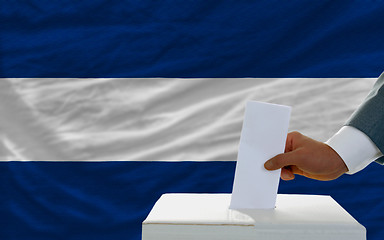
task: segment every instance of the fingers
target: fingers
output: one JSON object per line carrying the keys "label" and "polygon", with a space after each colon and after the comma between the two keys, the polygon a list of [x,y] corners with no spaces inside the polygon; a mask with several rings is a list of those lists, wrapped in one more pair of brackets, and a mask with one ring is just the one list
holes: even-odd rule
{"label": "fingers", "polygon": [[302,139],[303,135],[300,133],[296,131],[294,131],[287,134],[287,135],[285,147],[285,153],[290,152],[294,150],[294,146],[297,141],[301,141],[299,140]]}
{"label": "fingers", "polygon": [[295,176],[289,168],[282,168],[281,173],[281,177],[282,179],[287,181],[288,180],[292,180],[296,177]]}
{"label": "fingers", "polygon": [[297,158],[300,157],[300,150],[299,152],[295,151],[296,146],[298,141],[299,142],[300,142],[303,136],[301,133],[295,131],[293,132],[288,133],[286,140],[285,149],[285,154],[281,154],[271,159],[265,163],[265,168],[268,170],[274,170],[291,165],[293,165]]}
{"label": "fingers", "polygon": [[296,165],[297,159],[298,157],[294,150],[293,152],[283,153],[285,154],[280,154],[272,158],[265,163],[264,166],[267,170],[275,170],[288,166],[292,165]]}

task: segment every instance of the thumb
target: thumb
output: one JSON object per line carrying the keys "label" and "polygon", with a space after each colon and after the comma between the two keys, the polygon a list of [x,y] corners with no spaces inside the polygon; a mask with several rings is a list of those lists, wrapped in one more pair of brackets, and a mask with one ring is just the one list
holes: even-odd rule
{"label": "thumb", "polygon": [[270,170],[275,170],[291,165],[296,165],[297,155],[296,157],[295,151],[291,151],[291,152],[280,154],[279,154],[272,158],[267,161],[264,165],[265,169]]}

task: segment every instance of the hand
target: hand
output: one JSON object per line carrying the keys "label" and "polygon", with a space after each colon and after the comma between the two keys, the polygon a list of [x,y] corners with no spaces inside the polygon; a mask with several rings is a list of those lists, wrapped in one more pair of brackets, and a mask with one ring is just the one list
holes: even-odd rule
{"label": "hand", "polygon": [[292,132],[287,135],[285,150],[285,153],[277,155],[266,162],[263,166],[268,170],[274,170],[282,168],[281,177],[284,180],[291,180],[295,178],[295,173],[310,178],[323,181],[336,179],[343,174],[348,171],[348,169],[341,157],[328,145],[305,136],[298,132]]}

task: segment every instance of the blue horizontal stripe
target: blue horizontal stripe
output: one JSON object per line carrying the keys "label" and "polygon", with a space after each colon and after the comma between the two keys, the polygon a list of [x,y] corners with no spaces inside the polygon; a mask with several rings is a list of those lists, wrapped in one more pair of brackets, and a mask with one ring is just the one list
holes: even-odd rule
{"label": "blue horizontal stripe", "polygon": [[1,25],[0,66],[0,77],[376,77],[383,71],[384,53],[384,28],[383,1],[236,1],[120,1],[92,0],[69,3],[36,0],[32,1],[7,1],[3,3],[0,12]]}
{"label": "blue horizontal stripe", "polygon": [[[92,239],[97,240],[108,239],[124,239],[141,240],[141,224],[158,198],[164,193],[231,193],[235,166],[235,162],[0,162],[0,168],[1,191],[0,198],[0,239],[27,239],[31,240],[60,239]],[[377,164],[372,164],[363,171],[352,176],[343,176],[335,181],[327,182],[321,182],[299,177],[294,181],[280,183],[279,193],[327,194],[332,196],[339,203],[368,230],[368,240],[380,240],[384,234],[384,230],[381,225],[384,220],[384,203],[383,199],[384,185],[384,179],[380,177],[383,169]]]}

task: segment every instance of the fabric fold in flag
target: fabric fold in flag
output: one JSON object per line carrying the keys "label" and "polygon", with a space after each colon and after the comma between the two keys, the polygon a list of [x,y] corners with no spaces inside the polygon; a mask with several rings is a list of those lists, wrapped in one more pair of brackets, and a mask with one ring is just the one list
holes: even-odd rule
{"label": "fabric fold in flag", "polygon": [[[157,199],[164,193],[231,193],[245,103],[250,100],[293,106],[289,130],[297,130],[319,141],[325,141],[338,130],[363,100],[383,69],[384,55],[383,1],[348,1],[219,1],[125,1],[87,0],[74,2],[29,0],[25,1],[2,1],[0,12],[0,240],[15,240],[89,239],[98,240],[141,240],[141,223]],[[353,216],[366,227],[369,240],[381,240],[384,233],[381,224],[384,210],[382,168],[371,163],[363,172],[331,182],[318,182],[298,177],[292,182],[280,182],[279,193],[318,194],[330,195]]]}
{"label": "fabric fold in flag", "polygon": [[363,100],[376,79],[368,78],[324,78],[320,80],[315,78],[201,78],[197,79],[161,78],[75,79],[0,79],[1,117],[0,160],[130,160],[202,161],[217,160],[232,161],[236,159],[245,102],[254,100],[294,106],[295,110],[291,116],[290,130],[298,130],[319,140],[325,141],[336,132],[346,119]]}

